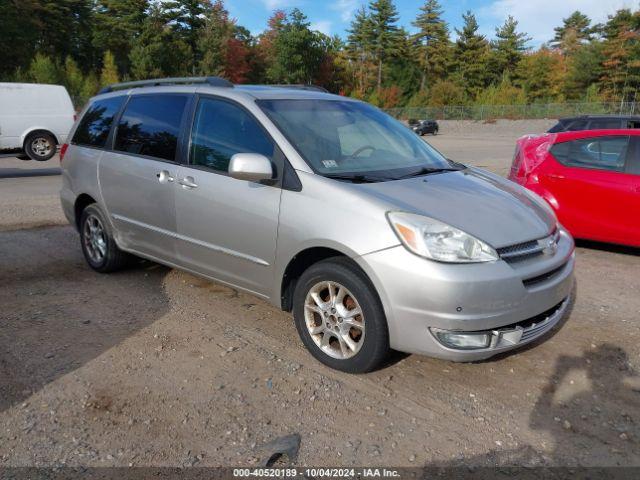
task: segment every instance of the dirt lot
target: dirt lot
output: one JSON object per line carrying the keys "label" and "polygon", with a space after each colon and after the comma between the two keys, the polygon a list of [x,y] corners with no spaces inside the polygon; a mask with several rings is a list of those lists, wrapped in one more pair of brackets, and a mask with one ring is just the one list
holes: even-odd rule
{"label": "dirt lot", "polygon": [[[289,432],[301,434],[299,464],[320,466],[379,465],[630,465],[640,466],[640,251],[582,246],[577,255],[577,299],[569,317],[550,339],[517,353],[477,364],[455,364],[417,356],[394,355],[386,368],[367,375],[352,376],[329,370],[312,359],[301,346],[290,316],[249,295],[176,271],[146,262],[116,275],[96,275],[84,265],[75,231],[64,224],[56,195],[60,180],[59,176],[0,178],[0,328],[0,466],[183,466],[244,465],[259,462],[262,444]],[[483,129],[497,129],[492,125],[452,130],[427,139],[452,158],[506,173],[517,136],[539,126],[505,124],[498,135],[482,135]],[[14,160],[0,159],[0,176],[10,168],[32,169],[43,166],[14,164]]]}

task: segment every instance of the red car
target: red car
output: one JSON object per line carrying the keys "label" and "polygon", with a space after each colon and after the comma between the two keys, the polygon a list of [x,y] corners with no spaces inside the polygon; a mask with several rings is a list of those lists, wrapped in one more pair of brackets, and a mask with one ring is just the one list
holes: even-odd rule
{"label": "red car", "polygon": [[640,247],[640,130],[590,130],[545,134],[538,136],[526,136],[519,139],[510,173],[509,179],[522,185],[544,198],[556,213],[560,222],[577,238]]}

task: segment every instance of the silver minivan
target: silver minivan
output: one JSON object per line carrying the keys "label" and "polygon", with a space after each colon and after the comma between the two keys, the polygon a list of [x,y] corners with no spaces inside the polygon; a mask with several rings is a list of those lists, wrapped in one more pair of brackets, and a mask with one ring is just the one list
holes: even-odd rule
{"label": "silver minivan", "polygon": [[401,123],[364,102],[329,94],[313,87],[237,86],[217,77],[138,81],[108,87],[88,103],[62,151],[62,206],[67,217],[80,233],[82,250],[90,267],[101,273],[123,268],[132,256],[138,256],[220,282],[251,293],[291,313],[303,343],[315,358],[331,367],[348,372],[366,372],[379,366],[391,348],[455,361],[476,361],[531,343],[552,329],[566,313],[573,285],[574,241],[542,199],[502,177],[448,160]]}

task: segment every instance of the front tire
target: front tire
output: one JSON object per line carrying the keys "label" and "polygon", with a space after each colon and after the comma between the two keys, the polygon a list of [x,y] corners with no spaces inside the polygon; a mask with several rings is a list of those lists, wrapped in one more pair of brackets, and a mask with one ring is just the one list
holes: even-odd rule
{"label": "front tire", "polygon": [[338,257],[314,264],[304,272],[297,283],[293,299],[295,324],[302,341],[311,354],[319,361],[332,368],[350,373],[363,373],[371,371],[378,367],[389,354],[389,342],[387,324],[382,305],[373,286],[364,273],[347,259]]}
{"label": "front tire", "polygon": [[110,273],[124,268],[129,263],[130,255],[118,248],[114,239],[109,225],[104,215],[98,205],[94,203],[88,206],[82,211],[80,223],[80,234],[82,251],[87,262],[92,269],[101,273]]}
{"label": "front tire", "polygon": [[40,161],[46,161],[50,159],[55,155],[57,143],[55,137],[51,134],[47,132],[35,132],[27,136],[24,146],[24,150],[27,156],[33,160]]}

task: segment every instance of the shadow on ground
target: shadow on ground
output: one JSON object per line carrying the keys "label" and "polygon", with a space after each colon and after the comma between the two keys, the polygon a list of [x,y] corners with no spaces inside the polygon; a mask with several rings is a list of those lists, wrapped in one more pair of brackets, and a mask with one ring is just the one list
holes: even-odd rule
{"label": "shadow on ground", "polygon": [[[153,264],[140,264],[118,274],[100,275],[87,268],[81,253],[77,233],[70,227],[0,232],[0,370],[0,412],[24,400],[46,385],[82,366],[159,318],[169,309],[163,290],[162,281],[169,269]],[[63,280],[66,288],[62,290],[56,285]]]}
{"label": "shadow on ground", "polygon": [[[591,465],[616,467],[620,465],[618,453],[635,451],[635,462],[630,465],[640,466],[640,455],[638,445],[640,437],[640,389],[634,387],[628,382],[639,375],[632,368],[625,350],[611,344],[602,344],[578,356],[561,356],[557,361],[554,371],[530,415],[529,425],[532,430],[546,433],[551,439],[546,449],[527,444],[512,450],[492,449],[487,454],[424,465],[428,471],[458,472],[460,478],[500,478],[518,474],[518,478],[601,478],[605,475],[609,478],[626,478],[632,472],[622,469],[614,471],[594,468],[582,471],[579,467]],[[627,460],[623,466],[630,466]]]}

